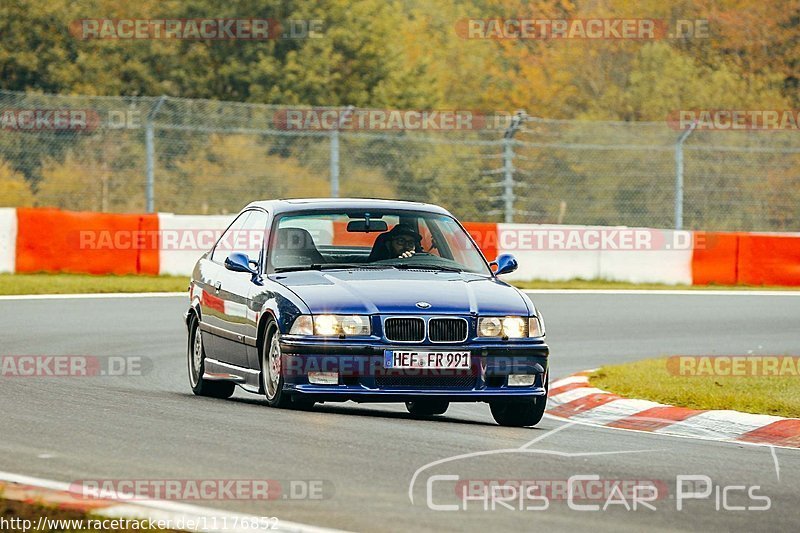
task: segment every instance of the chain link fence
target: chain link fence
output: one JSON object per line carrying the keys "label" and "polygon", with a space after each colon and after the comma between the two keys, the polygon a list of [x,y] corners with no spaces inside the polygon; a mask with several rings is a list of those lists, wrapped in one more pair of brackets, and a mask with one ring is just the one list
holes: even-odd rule
{"label": "chain link fence", "polygon": [[[796,231],[800,228],[800,140],[796,131],[678,131],[664,122],[596,122],[547,120],[519,115],[496,114],[470,128],[423,128],[287,127],[287,113],[305,110],[274,106],[164,97],[84,97],[0,92],[0,206],[53,206],[66,209],[118,212],[151,211],[210,214],[234,213],[253,199],[304,197],[381,197],[442,204],[463,220],[668,227],[682,226],[686,229]],[[318,117],[328,111],[339,120],[358,109],[306,108]]]}

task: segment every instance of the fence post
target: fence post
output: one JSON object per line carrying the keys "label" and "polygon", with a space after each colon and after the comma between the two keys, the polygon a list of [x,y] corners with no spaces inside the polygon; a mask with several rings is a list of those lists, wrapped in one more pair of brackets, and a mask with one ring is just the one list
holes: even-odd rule
{"label": "fence post", "polygon": [[148,114],[145,126],[146,164],[146,213],[154,213],[154,160],[155,156],[154,143],[154,127],[153,120],[167,97],[162,95]]}
{"label": "fence post", "polygon": [[354,109],[352,105],[344,109],[339,116],[337,127],[331,131],[330,138],[330,196],[334,198],[339,198],[339,158],[340,154],[339,131],[344,122]]}
{"label": "fence post", "polygon": [[526,114],[521,111],[517,111],[512,120],[504,135],[503,144],[504,149],[503,154],[503,162],[504,178],[503,185],[504,191],[503,195],[504,203],[504,223],[513,223],[515,193],[514,192],[514,174],[513,159],[514,155],[513,148],[513,138],[520,126]]}
{"label": "fence post", "polygon": [[676,142],[675,149],[675,163],[676,167],[675,184],[674,214],[675,222],[675,230],[681,230],[683,226],[683,211],[684,189],[684,169],[683,144],[695,128],[698,123],[692,122],[686,130],[681,133]]}

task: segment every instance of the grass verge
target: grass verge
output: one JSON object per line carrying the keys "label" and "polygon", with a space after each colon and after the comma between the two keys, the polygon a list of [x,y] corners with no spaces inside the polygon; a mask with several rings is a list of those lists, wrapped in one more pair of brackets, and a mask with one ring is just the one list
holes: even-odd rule
{"label": "grass verge", "polygon": [[731,409],[742,412],[790,417],[800,417],[800,377],[795,375],[773,376],[677,376],[668,370],[667,358],[659,358],[603,367],[589,376],[592,386],[630,398],[649,400],[655,402],[694,409],[715,410]]}
{"label": "grass verge", "polygon": [[[109,275],[27,273],[25,274],[0,274],[0,295],[57,294],[154,292],[186,292],[190,278],[181,276]],[[582,280],[578,279],[566,281],[545,281],[537,280],[512,283],[522,289],[552,289],[636,290],[774,290],[797,291],[800,287],[754,286],[740,285],[734,286],[712,285],[704,286],[655,284],[651,283],[641,284],[600,280]]]}
{"label": "grass verge", "polygon": [[60,294],[95,293],[173,292],[187,292],[190,278],[181,276],[109,275],[63,274],[45,274],[0,274],[0,295]]}
{"label": "grass verge", "polygon": [[511,283],[522,289],[530,290],[545,289],[569,289],[618,290],[739,290],[743,291],[754,290],[768,290],[799,291],[800,287],[774,286],[732,285],[672,285],[653,283],[635,283],[601,280],[590,280],[575,279],[566,281],[545,281],[541,280],[523,281],[515,281]]}
{"label": "grass verge", "polygon": [[[2,531],[35,531],[39,533],[56,532],[71,532],[75,531],[101,533],[122,533],[148,531],[177,531],[175,530],[149,529],[148,521],[135,521],[131,520],[126,522],[116,519],[92,515],[78,510],[64,509],[37,504],[4,499],[0,498],[0,516],[10,528]],[[114,527],[115,525],[128,527]]]}

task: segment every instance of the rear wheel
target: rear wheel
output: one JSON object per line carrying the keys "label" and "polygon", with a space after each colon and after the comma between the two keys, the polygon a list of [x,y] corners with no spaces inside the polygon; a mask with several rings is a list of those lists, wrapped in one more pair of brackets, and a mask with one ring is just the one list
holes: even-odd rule
{"label": "rear wheel", "polygon": [[189,379],[192,390],[195,395],[212,397],[223,399],[228,398],[234,393],[235,387],[234,383],[226,381],[215,381],[203,379],[205,358],[205,352],[202,340],[202,336],[197,317],[194,314],[189,325],[188,349],[187,354]]}
{"label": "rear wheel", "polygon": [[422,416],[440,415],[445,413],[449,407],[449,401],[430,399],[422,399],[424,400],[419,400],[404,402],[409,413],[413,415]]}

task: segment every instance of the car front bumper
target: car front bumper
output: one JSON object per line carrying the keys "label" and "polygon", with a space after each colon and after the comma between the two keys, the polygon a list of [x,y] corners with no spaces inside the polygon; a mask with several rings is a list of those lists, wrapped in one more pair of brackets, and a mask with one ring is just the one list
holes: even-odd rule
{"label": "car front bumper", "polygon": [[[281,341],[283,372],[286,390],[291,393],[319,401],[335,401],[380,402],[403,401],[424,396],[454,401],[473,402],[500,400],[523,400],[546,396],[549,348],[544,342],[472,343],[457,345],[401,345],[370,342],[344,343],[334,340],[297,340],[284,337]],[[460,370],[411,369],[405,370],[386,369],[383,365],[385,350],[470,351],[472,368]],[[324,385],[309,383],[308,372],[338,373],[338,384]],[[507,378],[511,374],[529,374],[534,376],[534,384],[529,386],[509,386]]]}

